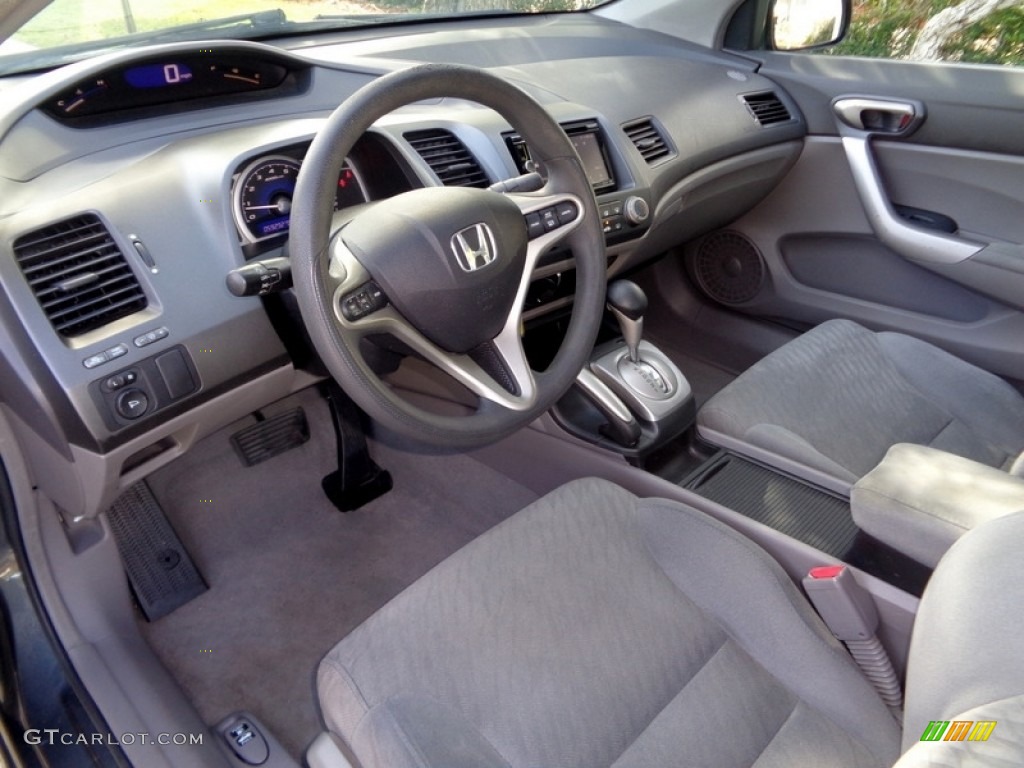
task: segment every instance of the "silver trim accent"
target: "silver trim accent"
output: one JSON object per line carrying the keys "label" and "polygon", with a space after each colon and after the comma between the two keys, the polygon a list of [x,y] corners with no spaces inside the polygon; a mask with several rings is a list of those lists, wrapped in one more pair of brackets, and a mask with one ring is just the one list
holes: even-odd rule
{"label": "silver trim accent", "polygon": [[911,225],[896,214],[888,199],[871,150],[868,137],[843,137],[841,141],[849,163],[853,178],[869,223],[879,240],[907,259],[930,264],[949,265],[961,263],[980,252],[985,246],[964,239],[949,236]]}
{"label": "silver trim accent", "polygon": [[691,388],[685,376],[674,363],[654,345],[646,341],[641,341],[639,345],[639,359],[655,368],[669,385],[671,394],[666,398],[655,398],[646,396],[629,385],[622,377],[618,367],[623,360],[628,360],[629,354],[625,345],[616,347],[590,363],[591,370],[621,398],[630,410],[649,422],[657,422],[671,414],[691,396]]}
{"label": "silver trim accent", "polygon": [[480,222],[457,232],[451,239],[451,247],[458,264],[463,271],[470,273],[484,268],[496,261],[498,254],[493,232],[486,223]]}
{"label": "silver trim accent", "polygon": [[578,373],[576,381],[577,385],[596,401],[602,403],[607,411],[623,422],[628,423],[635,423],[635,417],[625,404],[611,389],[588,368],[584,368]]}
{"label": "silver trim accent", "polygon": [[887,113],[907,121],[895,131],[880,131],[889,135],[898,135],[911,132],[920,122],[922,116],[918,114],[916,107],[912,104],[907,102],[855,97],[845,97],[836,100],[833,104],[833,109],[839,120],[849,127],[862,131],[871,131],[875,130],[864,125],[863,116],[864,112],[878,112]]}

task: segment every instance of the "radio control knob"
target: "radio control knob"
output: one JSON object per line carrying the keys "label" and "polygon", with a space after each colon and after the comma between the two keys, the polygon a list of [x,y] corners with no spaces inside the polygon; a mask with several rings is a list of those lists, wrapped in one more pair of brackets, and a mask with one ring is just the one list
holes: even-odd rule
{"label": "radio control knob", "polygon": [[629,222],[634,225],[639,225],[646,221],[650,215],[650,206],[643,198],[636,196],[631,196],[626,201],[623,208],[624,215]]}

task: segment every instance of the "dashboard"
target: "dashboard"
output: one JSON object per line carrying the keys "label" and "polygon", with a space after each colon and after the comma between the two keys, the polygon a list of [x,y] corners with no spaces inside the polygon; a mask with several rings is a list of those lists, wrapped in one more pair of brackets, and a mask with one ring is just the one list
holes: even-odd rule
{"label": "dashboard", "polygon": [[[167,45],[103,55],[51,72],[5,82],[0,125],[0,364],[5,405],[33,450],[66,470],[41,481],[64,508],[89,517],[105,507],[118,490],[184,451],[200,436],[317,379],[294,342],[301,329],[289,328],[286,294],[272,301],[231,295],[224,278],[247,262],[286,257],[292,195],[306,150],[329,113],[350,94],[379,75],[419,62],[446,61],[484,66],[525,89],[559,121],[581,157],[596,196],[608,247],[609,275],[632,269],[747,211],[778,183],[800,152],[807,125],[786,93],[756,72],[752,62],[588,15],[571,14],[527,19],[493,19],[421,25],[394,37],[350,34],[294,40],[282,45],[230,42]],[[355,146],[338,179],[333,207],[341,212],[415,188],[443,184],[485,188],[539,168],[517,131],[494,112],[456,99],[440,99],[407,106],[377,123]],[[572,253],[553,252],[540,261],[524,318],[534,334],[572,302]]]}

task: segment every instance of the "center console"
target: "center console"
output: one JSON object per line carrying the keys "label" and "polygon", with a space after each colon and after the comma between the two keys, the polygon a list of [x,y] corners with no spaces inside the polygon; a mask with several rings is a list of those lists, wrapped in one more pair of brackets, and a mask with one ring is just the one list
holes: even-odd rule
{"label": "center console", "polygon": [[648,300],[638,285],[626,280],[618,280],[608,286],[608,308],[619,323],[621,337],[597,347],[588,365],[581,372],[574,387],[559,403],[553,413],[562,426],[577,437],[612,449],[631,459],[637,460],[688,430],[694,423],[696,412],[695,400],[686,377],[670,358],[654,345],[642,339],[643,316]]}

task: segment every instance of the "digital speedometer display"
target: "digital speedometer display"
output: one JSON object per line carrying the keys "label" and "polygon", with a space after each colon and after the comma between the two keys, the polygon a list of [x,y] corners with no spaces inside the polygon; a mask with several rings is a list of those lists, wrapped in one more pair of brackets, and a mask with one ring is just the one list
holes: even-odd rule
{"label": "digital speedometer display", "polygon": [[[261,158],[247,165],[237,177],[234,192],[235,218],[244,237],[251,241],[263,240],[288,231],[290,224],[290,214],[295,186],[301,164],[299,160],[285,155],[274,155]],[[353,166],[347,160],[341,169],[335,194],[334,210],[365,202],[366,198],[362,185]]]}
{"label": "digital speedometer display", "polygon": [[124,77],[128,84],[136,88],[157,88],[183,84],[191,81],[194,76],[190,66],[180,62],[167,62],[147,65],[131,68],[124,71]]}

